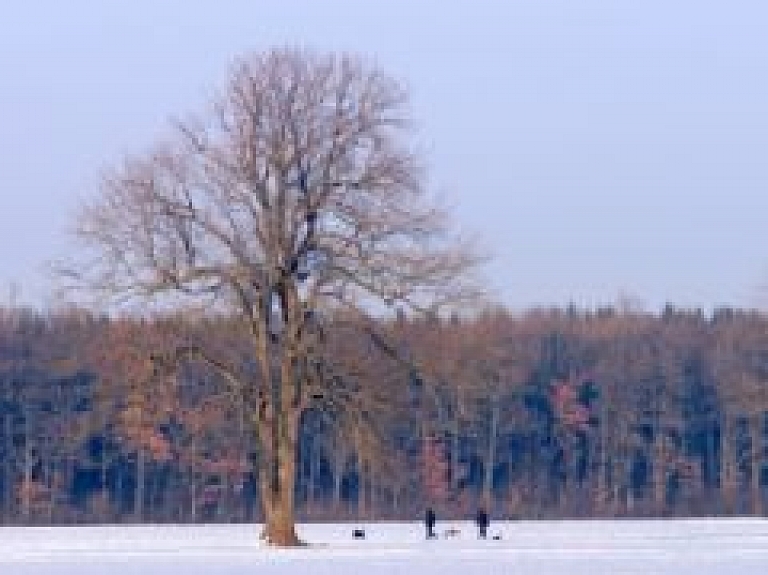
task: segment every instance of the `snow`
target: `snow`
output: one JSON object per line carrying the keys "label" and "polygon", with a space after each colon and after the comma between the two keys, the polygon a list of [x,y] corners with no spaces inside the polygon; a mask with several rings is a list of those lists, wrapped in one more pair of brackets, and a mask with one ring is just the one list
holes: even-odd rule
{"label": "snow", "polygon": [[[295,574],[330,575],[417,573],[423,575],[513,574],[518,575],[634,575],[716,575],[764,573],[768,564],[768,521],[757,519],[729,519],[721,520],[515,522],[491,524],[490,534],[500,534],[501,540],[478,540],[472,523],[438,522],[439,539],[427,541],[420,523],[309,524],[300,526],[300,535],[313,545],[296,551],[267,548],[258,539],[259,527],[254,525],[46,527],[28,528],[0,527],[0,572],[4,575],[156,575],[176,573],[187,575]],[[366,540],[352,539],[352,529],[365,528]],[[459,535],[451,538],[442,537],[447,529],[459,529]]]}

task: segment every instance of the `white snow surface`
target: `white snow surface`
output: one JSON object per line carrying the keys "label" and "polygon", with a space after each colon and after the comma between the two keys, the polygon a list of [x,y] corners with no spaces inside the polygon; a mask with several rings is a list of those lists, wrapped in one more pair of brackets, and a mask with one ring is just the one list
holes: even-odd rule
{"label": "white snow surface", "polygon": [[[310,543],[309,547],[290,550],[269,548],[258,540],[259,525],[186,525],[0,528],[0,575],[162,575],[224,575],[257,574],[362,575],[399,574],[434,575],[504,574],[517,575],[694,575],[768,574],[768,521],[759,519],[714,519],[710,520],[586,521],[496,522],[491,525],[490,535],[500,534],[501,540],[478,540],[474,526],[468,522],[437,522],[438,539],[426,541],[421,523],[387,523],[306,524],[299,527],[300,536]],[[365,540],[352,539],[354,528],[365,528]],[[459,529],[458,536],[444,537],[447,529]]]}

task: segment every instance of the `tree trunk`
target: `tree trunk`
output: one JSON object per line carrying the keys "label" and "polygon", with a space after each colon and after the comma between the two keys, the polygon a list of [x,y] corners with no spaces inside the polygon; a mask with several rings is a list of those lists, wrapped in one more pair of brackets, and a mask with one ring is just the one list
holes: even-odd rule
{"label": "tree trunk", "polygon": [[392,511],[393,517],[398,518],[400,509],[400,490],[398,485],[394,485],[392,489]]}
{"label": "tree trunk", "polygon": [[295,531],[295,500],[294,496],[295,474],[295,464],[293,460],[294,455],[293,451],[281,446],[278,455],[280,459],[278,471],[279,485],[270,485],[270,481],[263,481],[262,496],[265,522],[262,536],[270,545],[286,547],[298,546],[302,544]]}
{"label": "tree trunk", "polygon": [[459,460],[460,440],[459,436],[460,432],[460,423],[458,414],[455,414],[453,420],[453,431],[451,445],[451,460],[450,483],[450,492],[452,498],[458,499],[459,492],[460,466]]}
{"label": "tree trunk", "polygon": [[264,516],[264,530],[261,536],[268,544],[283,547],[295,547],[303,544],[296,534],[295,525],[296,445],[299,419],[297,410],[292,409],[287,413],[281,414],[278,420],[272,443],[272,449],[267,451],[268,465],[261,470],[261,487]]}
{"label": "tree trunk", "polygon": [[136,453],[137,461],[136,482],[134,502],[134,517],[137,523],[142,523],[144,518],[143,515],[145,492],[145,462],[143,449],[139,448]]}
{"label": "tree trunk", "polygon": [[760,427],[759,416],[754,416],[750,418],[751,431],[750,429],[751,441],[751,472],[750,476],[752,508],[753,515],[758,516],[762,516],[763,512],[762,492],[760,484],[760,478],[762,466],[762,461],[760,456],[762,444],[761,430]]}
{"label": "tree trunk", "polygon": [[659,516],[663,515],[665,511],[666,497],[666,456],[665,441],[660,429],[657,428],[652,450],[653,458],[652,464],[654,503],[655,513]]}
{"label": "tree trunk", "polygon": [[496,450],[499,421],[499,408],[495,396],[491,398],[492,403],[491,408],[491,415],[489,423],[489,433],[486,457],[485,462],[484,477],[482,495],[483,503],[488,511],[492,503],[493,483],[493,474],[496,461]]}
{"label": "tree trunk", "polygon": [[31,510],[31,503],[30,499],[31,493],[31,485],[32,459],[31,455],[29,421],[30,417],[29,413],[25,413],[24,426],[24,455],[23,478],[22,507],[22,515],[24,524],[28,524],[30,520]]}
{"label": "tree trunk", "polygon": [[3,466],[4,470],[2,486],[3,523],[9,522],[11,517],[14,506],[13,501],[13,489],[12,491],[13,479],[12,456],[14,452],[12,441],[13,434],[12,419],[7,413],[4,417],[4,426],[5,448],[6,457],[3,458]]}
{"label": "tree trunk", "polygon": [[314,515],[316,508],[315,490],[316,464],[316,458],[314,441],[311,441],[309,447],[309,462],[308,460],[309,468],[309,475],[307,481],[307,510],[310,515]]}
{"label": "tree trunk", "polygon": [[365,469],[365,464],[358,455],[357,473],[358,471],[357,500],[357,517],[358,521],[364,519],[367,513],[367,506],[366,495],[367,491],[366,487],[367,479]]}
{"label": "tree trunk", "polygon": [[731,437],[729,422],[725,414],[721,439],[721,479],[720,483],[721,491],[721,500],[722,506],[720,510],[720,514],[734,514],[737,509],[736,503],[737,477],[737,472],[735,466],[735,462],[732,450]]}
{"label": "tree trunk", "polygon": [[347,458],[347,454],[345,448],[339,445],[334,448],[329,456],[329,462],[332,466],[333,481],[332,504],[332,510],[338,517],[342,509],[342,493],[343,479]]}
{"label": "tree trunk", "polygon": [[341,503],[343,472],[343,466],[338,464],[335,466],[333,494],[333,502],[332,507],[335,513],[340,513],[342,505]]}
{"label": "tree trunk", "polygon": [[594,507],[594,513],[601,517],[605,517],[610,495],[611,486],[608,480],[608,459],[606,445],[607,439],[604,432],[605,426],[604,414],[601,414],[597,438],[598,443],[595,447],[595,456],[596,460],[595,470],[597,474],[596,483],[596,490],[593,501]]}

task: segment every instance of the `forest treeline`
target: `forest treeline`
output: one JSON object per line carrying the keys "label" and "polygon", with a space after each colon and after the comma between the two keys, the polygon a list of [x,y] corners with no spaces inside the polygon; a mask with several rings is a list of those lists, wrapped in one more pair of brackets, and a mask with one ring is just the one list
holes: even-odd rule
{"label": "forest treeline", "polygon": [[[768,481],[768,317],[758,312],[722,308],[711,314],[668,307],[658,314],[615,308],[534,310],[516,315],[497,308],[469,318],[398,318],[371,326],[355,326],[352,318],[334,317],[325,320],[333,354],[322,361],[345,365],[324,384],[338,388],[326,397],[320,388],[302,414],[298,451],[297,513],[304,520],[414,518],[429,504],[443,517],[464,517],[483,502],[497,518],[535,518],[764,514]],[[192,354],[181,358],[178,351],[214,349],[246,374],[253,367],[247,343],[224,317],[106,317],[79,310],[46,313],[8,308],[0,311],[0,520],[6,524],[59,524],[101,522],[259,521],[260,510],[255,470],[260,458],[248,419],[259,407],[259,398],[237,389]]]}

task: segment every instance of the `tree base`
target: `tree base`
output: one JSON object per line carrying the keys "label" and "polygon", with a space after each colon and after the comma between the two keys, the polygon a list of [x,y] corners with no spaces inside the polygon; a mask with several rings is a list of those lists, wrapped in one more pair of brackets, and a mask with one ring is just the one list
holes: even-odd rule
{"label": "tree base", "polygon": [[269,529],[266,525],[259,536],[260,540],[265,541],[267,545],[274,547],[283,547],[287,548],[296,547],[305,547],[308,545],[299,538],[292,527],[285,529]]}

